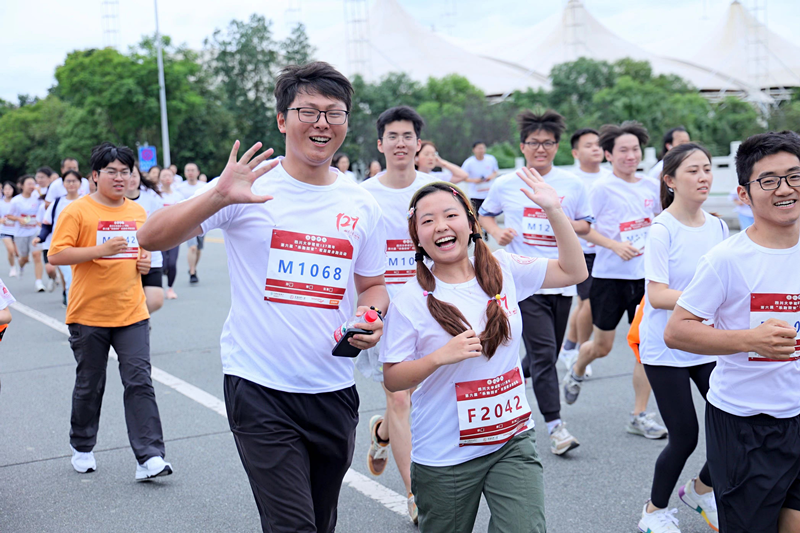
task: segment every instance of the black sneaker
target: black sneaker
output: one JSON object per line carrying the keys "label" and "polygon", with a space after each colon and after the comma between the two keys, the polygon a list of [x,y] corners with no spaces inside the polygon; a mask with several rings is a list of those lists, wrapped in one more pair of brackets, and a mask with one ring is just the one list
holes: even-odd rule
{"label": "black sneaker", "polygon": [[196,274],[190,274],[190,283],[193,284],[198,283],[198,278]]}
{"label": "black sneaker", "polygon": [[67,306],[67,295],[65,290],[63,291],[62,292],[62,304],[65,309]]}

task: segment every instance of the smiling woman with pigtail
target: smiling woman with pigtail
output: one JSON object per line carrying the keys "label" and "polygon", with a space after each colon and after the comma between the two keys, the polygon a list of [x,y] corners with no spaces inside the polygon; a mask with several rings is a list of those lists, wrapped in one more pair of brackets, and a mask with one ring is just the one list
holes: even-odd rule
{"label": "smiling woman with pigtail", "polygon": [[[564,287],[584,281],[588,274],[579,241],[554,189],[533,169],[522,169],[518,173],[526,185],[521,191],[544,210],[553,227],[559,250],[558,259],[537,259],[510,254],[500,249],[493,254],[481,238],[481,229],[467,196],[447,182],[436,182],[423,187],[413,196],[408,214],[409,232],[417,251],[416,278],[403,285],[387,311],[381,359],[386,389],[397,391],[417,387],[412,396],[412,488],[419,511],[419,528],[422,533],[472,531],[481,493],[494,511],[489,531],[520,532],[546,532],[542,475],[530,414],[519,357],[522,323],[518,303],[542,288]],[[474,242],[474,258],[468,250]]]}

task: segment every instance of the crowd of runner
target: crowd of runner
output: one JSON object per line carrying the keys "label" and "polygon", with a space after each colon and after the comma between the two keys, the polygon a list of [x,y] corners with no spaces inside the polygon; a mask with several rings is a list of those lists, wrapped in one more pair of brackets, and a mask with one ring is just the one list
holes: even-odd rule
{"label": "crowd of runner", "polygon": [[[405,105],[384,110],[376,124],[377,148],[386,162],[371,161],[361,184],[339,151],[347,133],[353,89],[346,77],[324,62],[285,68],[276,84],[277,127],[287,140],[284,157],[258,143],[241,154],[238,140],[221,175],[206,185],[196,164],[187,162],[181,178],[175,168],[140,169],[130,148],[104,143],[93,149],[86,178],[73,158],[63,160],[59,174],[46,167],[3,186],[2,238],[7,249],[11,277],[20,277],[32,259],[37,292],[53,291],[60,284],[77,368],[69,436],[74,470],[83,474],[97,470],[94,453],[110,348],[119,357],[128,430],[138,481],[170,474],[150,371],[150,315],[174,297],[180,245],[187,243],[189,282],[196,283],[204,233],[222,229],[230,273],[231,308],[220,339],[228,420],[265,532],[334,532],[341,482],[353,459],[359,402],[353,367],[384,389],[387,410],[369,420],[368,470],[379,477],[393,460],[407,491],[409,517],[424,532],[472,532],[482,495],[491,511],[489,532],[546,532],[544,481],[525,385],[530,383],[555,456],[573,455],[580,444],[598,446],[576,425],[568,430],[561,406],[577,402],[598,361],[610,354],[623,316],[627,317],[635,400],[630,413],[619,413],[621,430],[650,439],[669,438],[654,466],[650,493],[637,526],[644,533],[679,533],[673,496],[694,510],[713,530],[728,533],[800,533],[800,242],[800,136],[792,132],[766,132],[744,140],[736,153],[737,203],[752,212],[752,221],[732,237],[724,219],[704,209],[713,183],[711,154],[681,127],[664,134],[662,161],[647,176],[639,171],[650,134],[635,121],[573,131],[556,110],[520,112],[518,124],[524,166],[505,174],[480,140],[461,167],[443,159],[423,134],[424,119]],[[692,479],[679,479],[701,436],[690,384],[705,398],[706,463]],[[356,328],[345,339],[359,357],[340,357],[333,334],[349,321]],[[570,140],[575,168],[553,166],[562,137]],[[0,325],[8,324],[13,297],[0,281]],[[301,335],[287,336],[299,324],[315,324]],[[646,411],[652,391],[659,413]],[[567,371],[559,382],[558,363]]]}

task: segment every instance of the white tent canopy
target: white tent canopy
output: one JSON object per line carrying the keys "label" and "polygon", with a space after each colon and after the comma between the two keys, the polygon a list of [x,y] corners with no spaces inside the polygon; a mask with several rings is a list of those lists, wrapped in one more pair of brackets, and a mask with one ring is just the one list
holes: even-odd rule
{"label": "white tent canopy", "polygon": [[570,0],[564,10],[527,29],[491,43],[483,44],[476,43],[467,47],[473,52],[543,74],[549,74],[554,65],[575,60],[580,57],[613,62],[626,57],[649,61],[655,74],[675,74],[685,79],[701,90],[745,90],[747,84],[729,73],[722,74],[709,67],[704,67],[689,61],[679,61],[660,57],[614,34],[587,11],[580,0]]}
{"label": "white tent canopy", "polygon": [[[363,74],[367,81],[376,81],[391,72],[404,72],[420,82],[425,82],[430,77],[440,78],[453,73],[462,75],[489,96],[530,88],[550,87],[546,77],[521,67],[503,64],[470,52],[447,41],[419,23],[400,6],[396,0],[376,0],[369,10],[369,70]],[[347,43],[345,26],[341,25],[329,31],[309,34],[310,40],[317,49],[315,56],[319,59],[330,63],[350,75],[346,58]]]}

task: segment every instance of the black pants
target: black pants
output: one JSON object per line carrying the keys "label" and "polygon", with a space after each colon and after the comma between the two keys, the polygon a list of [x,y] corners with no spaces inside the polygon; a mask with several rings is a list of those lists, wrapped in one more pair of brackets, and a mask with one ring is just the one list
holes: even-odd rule
{"label": "black pants", "polygon": [[800,511],[800,416],[784,419],[779,419],[763,414],[746,417],[735,416],[706,403],[706,425],[707,459],[714,487],[721,533],[777,533],[781,508],[786,508]]}
{"label": "black pants", "polygon": [[271,533],[307,532],[332,533],[336,527],[338,498],[343,478],[351,463],[354,450],[359,401],[355,386],[333,392],[317,394],[288,393],[268,388],[235,376],[225,375],[224,390],[228,418],[242,463],[248,476],[259,512],[263,531]]}
{"label": "black pants", "polygon": [[108,328],[88,326],[79,324],[69,324],[70,344],[77,363],[76,378],[72,402],[70,441],[72,447],[81,452],[91,452],[96,443],[102,402],[104,392],[109,349],[112,345],[118,356],[120,376],[124,387],[123,401],[129,440],[139,465],[154,456],[164,457],[165,451],[161,422],[151,378],[149,327],[149,320],[144,320],[128,326]]}
{"label": "black pants", "polygon": [[178,246],[169,250],[162,252],[163,256],[163,272],[167,275],[168,287],[170,288],[173,286],[177,272],[177,264],[180,246]]}
{"label": "black pants", "polygon": [[[692,398],[691,383],[692,380],[705,400],[708,390],[710,376],[715,366],[715,361],[706,364],[689,367],[674,367],[649,365],[645,364],[644,368],[656,399],[659,411],[669,432],[668,443],[659,456],[656,462],[651,493],[651,500],[654,506],[664,509],[668,507],[671,494],[674,490],[686,462],[697,446],[699,434],[699,426]],[[708,486],[713,486],[707,462],[699,472],[700,481]]]}
{"label": "black pants", "polygon": [[533,389],[540,410],[546,422],[560,419],[560,392],[556,364],[567,326],[573,297],[558,295],[533,295],[519,303],[523,324],[523,338],[527,353],[523,361],[523,369],[532,379]]}

